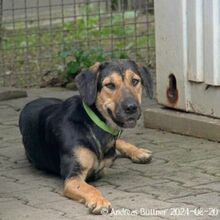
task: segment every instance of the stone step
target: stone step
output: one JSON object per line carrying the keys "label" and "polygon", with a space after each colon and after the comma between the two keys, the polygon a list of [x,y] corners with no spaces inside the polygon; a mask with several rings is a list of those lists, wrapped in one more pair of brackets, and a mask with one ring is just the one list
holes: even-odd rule
{"label": "stone step", "polygon": [[10,88],[4,87],[2,88],[0,88],[0,101],[4,101],[7,100],[20,98],[27,97],[27,92],[24,90],[14,88]]}
{"label": "stone step", "polygon": [[165,108],[157,105],[158,106],[153,106],[144,110],[144,127],[151,128],[163,130],[175,133],[197,137],[215,141],[220,141],[220,120],[213,118],[196,114],[183,112]]}

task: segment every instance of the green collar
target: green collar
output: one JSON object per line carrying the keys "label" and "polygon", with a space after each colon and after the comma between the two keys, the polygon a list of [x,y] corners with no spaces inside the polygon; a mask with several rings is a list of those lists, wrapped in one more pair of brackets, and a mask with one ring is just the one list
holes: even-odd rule
{"label": "green collar", "polygon": [[81,102],[83,103],[83,106],[87,114],[94,123],[103,130],[113,135],[113,136],[117,136],[119,135],[121,131],[117,129],[112,128],[102,121],[92,110],[85,102]]}

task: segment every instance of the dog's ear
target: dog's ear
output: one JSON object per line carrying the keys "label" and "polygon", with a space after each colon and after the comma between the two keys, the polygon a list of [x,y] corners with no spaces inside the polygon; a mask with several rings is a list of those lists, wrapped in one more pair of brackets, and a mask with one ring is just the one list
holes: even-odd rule
{"label": "dog's ear", "polygon": [[89,105],[90,105],[94,104],[96,99],[97,93],[98,71],[99,72],[100,63],[97,63],[94,65],[87,70],[83,70],[76,76],[75,81],[81,97],[82,97],[83,101]]}
{"label": "dog's ear", "polygon": [[141,76],[144,87],[147,94],[152,100],[153,97],[153,82],[151,74],[149,70],[145,67],[141,65],[138,65],[139,72]]}

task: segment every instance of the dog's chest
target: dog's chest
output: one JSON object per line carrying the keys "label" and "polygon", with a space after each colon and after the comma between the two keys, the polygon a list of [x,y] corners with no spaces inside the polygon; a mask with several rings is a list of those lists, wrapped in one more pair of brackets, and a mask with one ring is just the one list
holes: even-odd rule
{"label": "dog's chest", "polygon": [[103,152],[103,156],[104,158],[110,156],[113,152],[114,149],[115,151],[115,140],[113,139],[109,139],[105,145],[102,150]]}
{"label": "dog's chest", "polygon": [[110,167],[113,163],[115,158],[113,157],[108,157],[110,158],[106,158],[100,161],[97,160],[92,169],[89,175],[88,176],[89,178],[96,179],[101,178],[99,177],[103,176],[104,172],[106,167]]}
{"label": "dog's chest", "polygon": [[114,140],[113,140],[109,142],[105,147],[103,151],[103,155],[101,159],[99,161],[97,158],[97,164],[98,164],[95,170],[99,170],[104,168],[105,167],[110,167],[112,165],[116,155],[115,142]]}
{"label": "dog's chest", "polygon": [[103,153],[103,157],[99,159],[97,158],[94,164],[90,174],[93,178],[98,178],[103,175],[104,171],[104,168],[109,167],[113,164],[114,161],[116,156],[115,149],[115,141],[110,141],[105,147]]}

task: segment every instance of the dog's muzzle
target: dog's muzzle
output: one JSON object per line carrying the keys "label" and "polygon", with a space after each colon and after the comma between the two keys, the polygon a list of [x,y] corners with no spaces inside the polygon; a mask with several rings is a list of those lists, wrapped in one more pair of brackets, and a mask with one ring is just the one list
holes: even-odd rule
{"label": "dog's muzzle", "polygon": [[140,118],[141,113],[141,109],[137,101],[133,98],[129,98],[131,97],[128,98],[124,100],[117,106],[115,114],[114,115],[110,109],[108,109],[108,112],[113,121],[120,127],[125,128],[131,128],[135,127],[136,124],[138,119]]}

